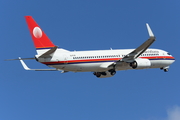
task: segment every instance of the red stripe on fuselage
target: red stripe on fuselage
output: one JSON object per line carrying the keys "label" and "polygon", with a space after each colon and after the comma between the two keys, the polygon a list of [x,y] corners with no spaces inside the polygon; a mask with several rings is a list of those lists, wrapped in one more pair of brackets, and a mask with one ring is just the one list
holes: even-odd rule
{"label": "red stripe on fuselage", "polygon": [[[110,61],[108,62],[117,61],[123,58],[104,58],[102,59],[88,59],[74,60],[61,61],[47,62],[41,62],[44,64],[49,65],[58,64],[73,63],[80,63],[95,62],[106,62]],[[155,60],[158,59],[156,60],[162,59],[167,60],[165,59],[170,59],[174,60],[175,58],[171,56],[151,56],[147,57],[139,57],[143,59],[147,59],[151,60],[151,59]]]}
{"label": "red stripe on fuselage", "polygon": [[56,64],[69,63],[81,63],[85,62],[83,63],[88,62],[104,62],[113,61],[117,61],[121,59],[122,58],[105,58],[107,59],[103,58],[105,59],[85,59],[81,60],[83,59],[79,60],[74,60],[62,61],[48,62],[41,62],[44,64]]}

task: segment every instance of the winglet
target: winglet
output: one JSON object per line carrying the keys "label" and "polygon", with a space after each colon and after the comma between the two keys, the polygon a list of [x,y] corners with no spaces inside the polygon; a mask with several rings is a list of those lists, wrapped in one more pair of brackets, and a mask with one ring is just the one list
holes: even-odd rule
{"label": "winglet", "polygon": [[146,23],[147,29],[150,37],[155,37],[148,23]]}

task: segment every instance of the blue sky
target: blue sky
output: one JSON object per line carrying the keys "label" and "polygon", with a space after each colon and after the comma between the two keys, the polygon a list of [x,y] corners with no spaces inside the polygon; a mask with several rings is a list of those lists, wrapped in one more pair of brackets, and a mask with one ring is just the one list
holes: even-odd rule
{"label": "blue sky", "polygon": [[[179,48],[180,44],[179,40],[180,26],[180,0],[166,0],[162,1],[152,0],[128,0],[130,1],[117,0],[37,0],[26,1],[20,0],[5,0],[0,2],[0,16],[1,14],[0,22],[1,56],[0,95],[0,120],[83,120],[159,120],[180,120],[180,100],[179,57]],[[157,69],[140,70],[118,71],[114,77],[102,79],[98,79],[90,73],[68,73],[62,74],[58,72],[45,72],[25,71],[22,67],[19,61],[4,61],[4,59],[23,57],[32,57],[36,54],[24,17],[26,15],[31,15],[37,22],[53,42],[60,47],[70,50],[91,50],[133,48],[137,47],[149,38],[146,28],[145,23],[149,23],[153,31],[156,36],[157,40],[151,47],[165,50],[169,52],[176,58],[176,62],[171,65],[169,72],[165,73]],[[45,68],[47,67],[32,60],[26,62],[30,68]]]}

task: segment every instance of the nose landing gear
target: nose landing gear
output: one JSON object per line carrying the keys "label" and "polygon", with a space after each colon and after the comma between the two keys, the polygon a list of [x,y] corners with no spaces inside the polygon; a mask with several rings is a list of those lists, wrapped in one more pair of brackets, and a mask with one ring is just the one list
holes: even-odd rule
{"label": "nose landing gear", "polygon": [[170,67],[163,67],[159,69],[164,70],[164,72],[168,72],[170,70],[168,68]]}

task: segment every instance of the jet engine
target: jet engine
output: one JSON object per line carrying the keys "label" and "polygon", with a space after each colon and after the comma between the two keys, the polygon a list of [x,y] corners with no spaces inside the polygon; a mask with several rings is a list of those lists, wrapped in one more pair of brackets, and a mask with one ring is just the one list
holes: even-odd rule
{"label": "jet engine", "polygon": [[152,65],[151,64],[150,60],[146,59],[136,59],[134,62],[130,63],[130,66],[134,69],[139,69],[148,68]]}

